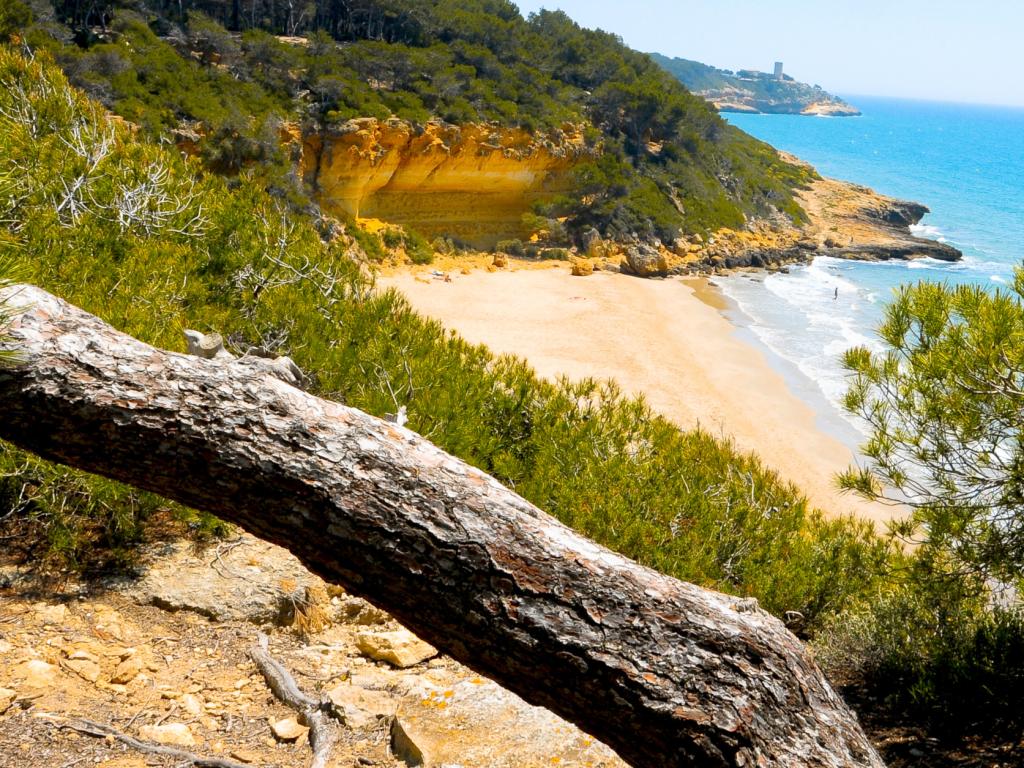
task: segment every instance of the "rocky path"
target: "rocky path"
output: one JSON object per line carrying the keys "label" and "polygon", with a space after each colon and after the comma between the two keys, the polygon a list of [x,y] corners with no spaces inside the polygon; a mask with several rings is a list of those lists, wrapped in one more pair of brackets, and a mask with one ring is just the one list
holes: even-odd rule
{"label": "rocky path", "polygon": [[460,766],[464,768],[624,766],[609,749],[542,709],[534,707],[420,642],[383,612],[314,578],[284,551],[245,535],[198,551],[180,541],[150,551],[142,578],[72,585],[58,592],[40,590],[29,574],[8,568],[0,577],[0,715],[0,767],[69,768],[88,765],[121,768],[180,765],[180,759],[143,753],[113,739],[86,735],[65,727],[83,717],[150,744],[173,745],[195,754],[253,766],[307,766],[311,757],[307,729],[271,692],[248,654],[261,631],[269,635],[269,650],[308,694],[328,696],[341,733],[329,766]]}

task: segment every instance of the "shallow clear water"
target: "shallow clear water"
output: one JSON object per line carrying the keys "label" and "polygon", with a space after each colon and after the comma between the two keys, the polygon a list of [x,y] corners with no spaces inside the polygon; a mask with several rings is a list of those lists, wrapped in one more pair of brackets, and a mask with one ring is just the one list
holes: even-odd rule
{"label": "shallow clear water", "polygon": [[851,96],[847,98],[865,113],[860,118],[822,118],[770,115],[727,115],[729,121],[746,131],[813,164],[824,175],[865,184],[882,193],[925,203],[932,211],[915,230],[916,234],[949,242],[964,251],[964,261],[954,264],[932,261],[869,263],[818,257],[811,265],[792,268],[789,275],[774,274],[756,278],[740,275],[715,280],[744,313],[752,331],[766,345],[816,383],[830,403],[837,405],[847,385],[838,359],[845,349],[856,344],[876,345],[874,330],[881,318],[884,305],[897,285],[923,279],[978,283],[996,288],[1012,280],[1013,272],[1024,257],[1024,109],[893,100]]}

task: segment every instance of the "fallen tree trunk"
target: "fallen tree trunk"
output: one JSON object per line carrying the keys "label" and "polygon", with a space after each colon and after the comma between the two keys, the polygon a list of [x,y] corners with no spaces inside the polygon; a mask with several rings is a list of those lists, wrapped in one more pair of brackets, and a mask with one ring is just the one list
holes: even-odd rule
{"label": "fallen tree trunk", "polygon": [[211,512],[293,552],[313,571],[386,609],[421,637],[535,704],[543,705],[601,739],[634,766],[882,766],[853,716],[790,632],[754,604],[678,581],[637,564],[578,535],[496,482],[405,429],[303,392],[243,361],[209,360],[156,350],[36,288],[21,286],[0,293],[16,313],[8,334],[22,361],[0,372],[0,437],[52,460],[110,477]]}

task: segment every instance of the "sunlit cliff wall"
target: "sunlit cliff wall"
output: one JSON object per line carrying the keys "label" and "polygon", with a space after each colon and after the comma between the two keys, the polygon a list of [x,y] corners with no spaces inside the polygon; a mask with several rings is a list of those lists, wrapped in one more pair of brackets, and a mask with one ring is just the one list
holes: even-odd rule
{"label": "sunlit cliff wall", "polygon": [[303,134],[301,167],[304,179],[326,212],[362,218],[374,218],[407,226],[427,236],[450,235],[479,248],[491,247],[500,239],[528,236],[520,220],[535,201],[570,192],[573,166],[591,154],[577,128],[568,126],[548,137],[534,137],[524,131],[480,125],[456,126],[434,122],[418,127],[399,120],[380,121],[368,118],[353,120],[328,133]]}

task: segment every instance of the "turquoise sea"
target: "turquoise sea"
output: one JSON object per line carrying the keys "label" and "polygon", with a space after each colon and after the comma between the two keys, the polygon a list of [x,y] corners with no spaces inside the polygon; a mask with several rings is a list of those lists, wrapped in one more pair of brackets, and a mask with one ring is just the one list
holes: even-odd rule
{"label": "turquoise sea", "polygon": [[914,229],[918,235],[947,241],[963,251],[964,261],[953,264],[932,261],[870,263],[818,258],[810,265],[792,268],[790,274],[734,275],[716,281],[738,307],[738,320],[785,363],[807,378],[820,393],[835,410],[847,384],[838,359],[845,348],[859,344],[878,346],[874,331],[882,316],[882,308],[896,286],[924,279],[1005,287],[1024,258],[1024,109],[843,96],[862,110],[863,117],[831,118],[767,115],[726,115],[729,121],[751,134],[812,163],[823,175],[867,185],[882,193],[927,204],[932,212]]}

